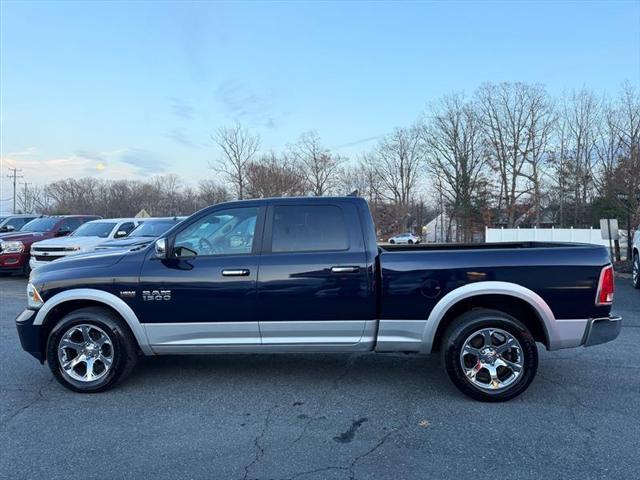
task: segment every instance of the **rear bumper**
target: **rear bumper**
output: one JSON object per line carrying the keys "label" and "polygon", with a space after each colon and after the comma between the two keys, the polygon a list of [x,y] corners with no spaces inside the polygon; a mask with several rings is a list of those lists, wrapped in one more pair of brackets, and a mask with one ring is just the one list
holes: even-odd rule
{"label": "rear bumper", "polygon": [[618,316],[609,316],[611,317],[599,318],[590,320],[585,331],[583,339],[583,345],[586,347],[605,343],[613,340],[619,336],[622,325],[622,317]]}
{"label": "rear bumper", "polygon": [[26,308],[16,319],[16,325],[22,348],[36,358],[42,363],[44,362],[44,343],[41,334],[42,330],[42,326],[33,324],[36,317],[37,312]]}

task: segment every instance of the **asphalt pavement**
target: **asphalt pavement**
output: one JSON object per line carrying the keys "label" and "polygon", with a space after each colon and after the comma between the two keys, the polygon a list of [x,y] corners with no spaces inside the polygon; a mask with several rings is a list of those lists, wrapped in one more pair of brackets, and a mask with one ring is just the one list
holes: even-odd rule
{"label": "asphalt pavement", "polygon": [[524,395],[504,404],[484,404],[467,399],[454,388],[445,375],[436,356],[393,354],[315,355],[228,355],[143,358],[127,381],[107,393],[88,395],[71,393],[54,381],[49,369],[21,350],[13,321],[26,303],[25,278],[0,278],[0,477],[14,479],[123,478],[184,479],[297,479],[558,478],[563,479],[640,478],[640,291],[632,289],[628,279],[618,279],[614,310],[624,316],[623,332],[615,342],[593,347],[541,353],[538,377]]}

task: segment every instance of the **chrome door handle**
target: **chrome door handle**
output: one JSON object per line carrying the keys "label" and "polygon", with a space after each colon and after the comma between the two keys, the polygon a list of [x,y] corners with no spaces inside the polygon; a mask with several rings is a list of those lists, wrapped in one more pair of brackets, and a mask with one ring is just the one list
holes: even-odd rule
{"label": "chrome door handle", "polygon": [[359,267],[355,266],[335,266],[331,268],[331,272],[334,273],[356,273],[359,271]]}
{"label": "chrome door handle", "polygon": [[222,270],[222,275],[225,276],[248,276],[251,272],[247,269],[225,269],[227,270]]}

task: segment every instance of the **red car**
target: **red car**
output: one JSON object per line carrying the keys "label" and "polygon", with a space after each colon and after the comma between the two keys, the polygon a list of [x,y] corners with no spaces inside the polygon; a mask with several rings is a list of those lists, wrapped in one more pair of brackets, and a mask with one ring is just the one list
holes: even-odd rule
{"label": "red car", "polygon": [[23,226],[20,231],[0,234],[0,274],[18,272],[28,275],[30,250],[32,243],[50,238],[69,235],[85,222],[102,218],[98,216],[80,215],[70,215],[68,216],[54,216],[35,219]]}

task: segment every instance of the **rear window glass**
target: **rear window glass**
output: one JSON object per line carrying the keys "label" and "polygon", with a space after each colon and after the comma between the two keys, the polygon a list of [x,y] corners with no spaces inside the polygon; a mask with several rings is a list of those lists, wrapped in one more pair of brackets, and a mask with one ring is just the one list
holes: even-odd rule
{"label": "rear window glass", "polygon": [[275,206],[272,236],[272,252],[279,252],[334,251],[345,250],[349,248],[348,234],[342,210],[336,206],[324,205],[308,206],[303,205],[299,206]]}

